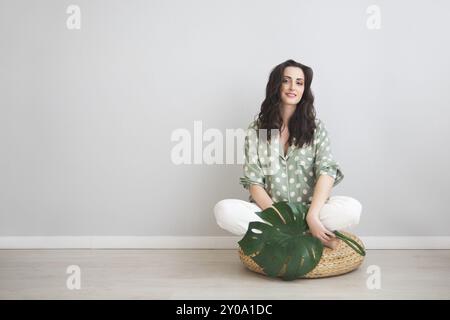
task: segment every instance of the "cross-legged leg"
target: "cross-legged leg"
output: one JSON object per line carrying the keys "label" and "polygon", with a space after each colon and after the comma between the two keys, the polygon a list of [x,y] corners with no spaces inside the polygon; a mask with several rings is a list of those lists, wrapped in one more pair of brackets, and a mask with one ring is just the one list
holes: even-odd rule
{"label": "cross-legged leg", "polygon": [[[262,211],[262,209],[254,203],[238,199],[225,199],[218,202],[214,208],[214,213],[217,223],[221,228],[230,232],[236,235],[244,235],[248,228],[250,222],[255,221],[265,222],[254,212],[258,211]],[[345,196],[333,196],[328,199],[319,213],[319,218],[325,227],[331,231],[340,230],[356,226],[359,222],[362,209],[361,203],[357,200],[353,198]]]}

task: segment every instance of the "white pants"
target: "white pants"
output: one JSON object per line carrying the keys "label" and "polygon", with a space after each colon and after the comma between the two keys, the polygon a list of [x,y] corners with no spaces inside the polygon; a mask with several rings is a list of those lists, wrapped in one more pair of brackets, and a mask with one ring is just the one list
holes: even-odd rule
{"label": "white pants", "polygon": [[[236,235],[244,235],[247,231],[250,222],[255,221],[267,222],[261,219],[255,212],[263,210],[259,206],[254,203],[238,199],[225,199],[218,202],[214,208],[214,213],[217,223],[221,228],[230,232]],[[355,226],[359,223],[362,206],[360,202],[353,198],[345,196],[331,196],[325,203],[319,213],[319,220],[323,223],[324,227],[331,231],[340,230]]]}

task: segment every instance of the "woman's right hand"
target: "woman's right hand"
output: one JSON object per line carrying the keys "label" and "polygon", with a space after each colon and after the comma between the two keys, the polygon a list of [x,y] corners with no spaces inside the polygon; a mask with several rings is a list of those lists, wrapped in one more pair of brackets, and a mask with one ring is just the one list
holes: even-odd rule
{"label": "woman's right hand", "polygon": [[306,221],[309,227],[310,231],[312,235],[320,240],[324,244],[328,244],[330,240],[331,240],[337,236],[331,231],[325,228],[319,218],[315,216],[307,216]]}

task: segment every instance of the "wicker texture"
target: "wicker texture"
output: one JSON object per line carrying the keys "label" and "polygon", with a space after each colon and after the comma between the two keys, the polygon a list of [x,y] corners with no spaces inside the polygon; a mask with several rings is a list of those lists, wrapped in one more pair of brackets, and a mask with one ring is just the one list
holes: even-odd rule
{"label": "wicker texture", "polygon": [[[356,252],[340,239],[338,239],[338,244],[336,248],[332,249],[325,247],[324,248],[322,256],[319,262],[315,268],[301,278],[318,278],[334,276],[344,274],[356,269],[362,264],[364,257]],[[265,275],[264,270],[251,258],[257,254],[250,256],[245,255],[241,248],[239,246],[239,255],[241,260],[246,267],[252,271]],[[357,236],[345,231],[341,231],[341,233],[359,243],[363,247],[365,246]],[[285,267],[284,265],[279,275],[284,273]]]}

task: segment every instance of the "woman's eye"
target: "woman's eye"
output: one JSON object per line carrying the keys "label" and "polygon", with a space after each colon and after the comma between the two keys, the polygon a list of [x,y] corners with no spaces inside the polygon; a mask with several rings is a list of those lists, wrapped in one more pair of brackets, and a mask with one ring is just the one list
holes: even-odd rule
{"label": "woman's eye", "polygon": [[[284,79],[283,82],[284,83],[288,82],[288,80],[286,79]],[[304,84],[300,82],[296,84],[299,85],[300,85],[300,86]]]}

